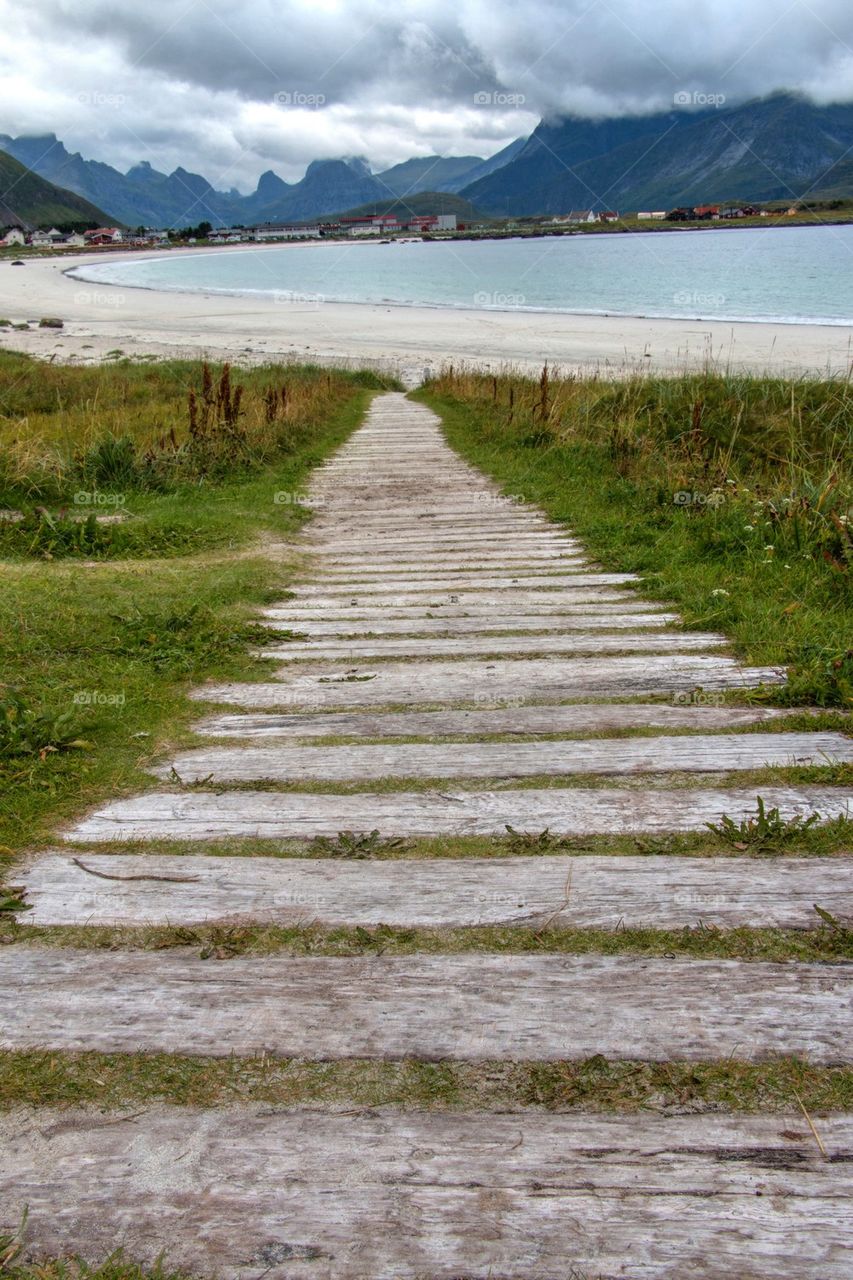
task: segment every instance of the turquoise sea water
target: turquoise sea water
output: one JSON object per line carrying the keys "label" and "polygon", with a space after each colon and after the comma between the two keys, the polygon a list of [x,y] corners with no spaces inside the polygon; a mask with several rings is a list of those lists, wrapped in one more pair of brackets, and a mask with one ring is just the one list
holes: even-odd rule
{"label": "turquoise sea water", "polygon": [[631,233],[501,241],[408,243],[316,243],[163,253],[126,260],[93,261],[71,272],[76,278],[130,287],[211,294],[258,295],[307,304],[336,301],[459,308],[814,323],[853,324],[853,225],[836,227],[727,229],[672,233]]}

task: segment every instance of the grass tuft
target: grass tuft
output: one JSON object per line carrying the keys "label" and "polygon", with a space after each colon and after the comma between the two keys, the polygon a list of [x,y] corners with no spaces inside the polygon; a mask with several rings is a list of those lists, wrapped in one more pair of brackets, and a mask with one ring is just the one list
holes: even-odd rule
{"label": "grass tuft", "polygon": [[755,699],[791,706],[853,707],[853,387],[849,380],[774,379],[711,371],[676,377],[635,376],[619,381],[549,374],[547,384],[508,372],[498,377],[450,368],[416,394],[442,415],[450,444],[500,482],[508,503],[534,502],[571,527],[607,569],[641,574],[643,595],[678,605],[687,626],[724,631],[751,664],[790,666],[789,685],[755,691]]}

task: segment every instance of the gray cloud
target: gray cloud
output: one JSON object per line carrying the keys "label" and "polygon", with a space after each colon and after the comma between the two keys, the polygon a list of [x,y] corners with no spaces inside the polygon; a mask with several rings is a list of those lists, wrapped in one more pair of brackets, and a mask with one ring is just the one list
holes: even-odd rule
{"label": "gray cloud", "polygon": [[533,0],[523,7],[506,0],[425,0],[417,4],[384,0],[244,0],[152,0],[123,9],[106,0],[41,0],[36,14],[24,0],[0,0],[4,31],[16,33],[0,56],[0,129],[7,132],[55,131],[73,146],[123,167],[140,158],[166,169],[178,163],[203,172],[221,186],[252,187],[261,169],[271,166],[292,181],[314,157],[365,153],[377,167],[428,152],[489,154],[534,126],[540,114],[608,115],[669,108],[676,92],[723,95],[731,102],[783,88],[796,88],[822,101],[853,99],[853,11],[848,0],[714,0],[660,0]]}

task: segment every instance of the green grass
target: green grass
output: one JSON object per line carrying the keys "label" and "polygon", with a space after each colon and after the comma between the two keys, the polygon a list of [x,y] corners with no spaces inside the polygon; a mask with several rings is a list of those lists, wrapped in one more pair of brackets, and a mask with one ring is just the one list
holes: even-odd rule
{"label": "green grass", "polygon": [[0,1110],[24,1105],[63,1108],[83,1105],[105,1110],[148,1106],[161,1101],[180,1106],[211,1107],[253,1102],[286,1106],[313,1105],[349,1108],[383,1106],[419,1110],[512,1110],[531,1108],[553,1111],[581,1110],[607,1113],[705,1109],[718,1112],[791,1114],[800,1117],[792,1129],[807,1131],[799,1099],[811,1114],[853,1110],[853,1069],[819,1067],[796,1060],[649,1063],[629,1060],[612,1061],[597,1055],[586,1060],[531,1064],[484,1060],[474,1063],[353,1060],[319,1062],[262,1056],[249,1058],[209,1058],[163,1054],[116,1055],[91,1052],[20,1051],[0,1053]]}
{"label": "green grass", "polygon": [[[250,644],[264,643],[269,633],[251,620],[256,608],[285,594],[299,555],[282,543],[292,540],[309,513],[297,502],[275,499],[303,492],[310,468],[341,443],[363,417],[373,375],[326,374],[324,370],[278,370],[278,377],[304,386],[305,413],[298,431],[287,431],[286,448],[263,452],[220,472],[215,468],[188,484],[184,475],[168,477],[169,492],[151,492],[127,483],[128,504],[138,507],[138,546],[106,548],[102,558],[24,556],[19,545],[0,563],[0,845],[17,849],[46,840],[59,824],[87,805],[151,786],[141,768],[155,750],[180,740],[185,724],[199,713],[185,696],[189,686],[206,680],[256,677],[262,665],[248,654]],[[123,425],[115,400],[126,397],[128,434],[120,438],[144,441],[143,421],[162,410],[156,389],[165,384],[183,402],[187,378],[203,379],[201,365],[56,370],[0,358],[0,406],[6,406],[6,424],[0,422],[0,453],[11,410],[23,413],[29,405],[32,436],[13,454],[18,486],[40,477],[42,486],[76,485],[93,445]],[[78,448],[70,423],[91,433]],[[113,559],[118,550],[141,558]],[[271,386],[273,370],[262,371]],[[53,457],[52,470],[40,464]]]}
{"label": "green grass", "polygon": [[[376,860],[451,858],[496,858],[516,856],[545,856],[550,854],[648,856],[667,854],[689,857],[744,856],[731,842],[707,831],[641,836],[633,834],[556,837],[539,831],[518,832],[515,837],[453,835],[406,839],[402,843],[380,832],[343,832],[349,842],[368,846],[367,856]],[[347,856],[341,847],[331,855],[328,847],[339,841],[247,837],[230,837],[208,842],[162,839],[100,842],[88,852],[117,853],[143,856],[147,853],[190,857],[203,852],[206,856],[264,857]],[[853,845],[853,819],[840,815],[762,850],[762,856],[823,857],[849,854]],[[87,850],[82,849],[79,855],[85,857]]]}
{"label": "green grass", "polygon": [[353,423],[366,393],[383,385],[375,375],[299,366],[265,366],[241,371],[180,360],[153,364],[123,360],[90,368],[45,365],[24,356],[0,352],[0,509],[23,514],[24,519],[0,519],[0,556],[19,558],[155,558],[236,545],[245,540],[244,525],[284,532],[305,515],[299,486],[308,465],[321,459]]}
{"label": "green grass", "polygon": [[21,925],[0,915],[0,943],[112,951],[127,950],[163,951],[190,947],[202,959],[225,961],[235,956],[300,955],[340,956],[489,953],[498,954],[633,955],[637,956],[775,962],[844,963],[853,960],[853,931],[835,919],[830,901],[815,912],[815,927],[807,930],[741,927],[726,929],[700,923],[679,929],[566,927],[559,924],[473,926],[453,928],[403,928],[380,924],[375,926],[267,925],[130,926],[27,926],[25,912],[20,914]]}
{"label": "green grass", "polygon": [[176,1271],[159,1258],[149,1266],[127,1259],[120,1248],[97,1263],[89,1263],[77,1256],[29,1259],[26,1247],[26,1222],[15,1235],[0,1234],[0,1280],[192,1280],[187,1273]]}
{"label": "green grass", "polygon": [[853,705],[853,389],[847,382],[779,381],[712,372],[666,379],[639,376],[622,381],[547,378],[544,384],[510,375],[495,377],[448,370],[416,395],[442,414],[449,442],[469,460],[496,478],[505,493],[537,504],[576,533],[606,569],[639,573],[644,596],[676,604],[687,626],[724,631],[740,653],[751,664],[791,666],[790,684],[783,689],[767,688],[760,696],[777,703],[848,707]]}

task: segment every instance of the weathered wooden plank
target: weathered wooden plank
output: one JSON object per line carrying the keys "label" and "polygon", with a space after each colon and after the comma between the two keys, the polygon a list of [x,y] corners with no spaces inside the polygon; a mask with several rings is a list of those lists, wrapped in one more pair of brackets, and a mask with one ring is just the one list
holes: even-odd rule
{"label": "weathered wooden plank", "polygon": [[678,614],[658,612],[646,613],[634,612],[623,615],[617,612],[572,614],[540,616],[526,614],[509,616],[496,609],[493,618],[475,617],[450,617],[445,615],[402,618],[364,619],[345,617],[332,621],[300,620],[292,618],[285,608],[262,610],[266,624],[274,631],[294,632],[310,637],[333,637],[414,635],[498,635],[510,632],[529,632],[552,633],[569,629],[621,630],[667,626],[679,622]]}
{"label": "weathered wooden plank", "polygon": [[306,550],[329,554],[347,551],[363,553],[367,558],[373,550],[438,555],[453,552],[469,552],[476,549],[491,550],[549,547],[578,550],[577,545],[551,534],[532,534],[466,533],[463,529],[452,533],[426,532],[422,533],[391,532],[384,534],[377,532],[374,538],[369,536],[336,538],[320,537],[320,531],[312,528],[314,537],[306,536],[304,543]]}
{"label": "weathered wooden plank", "polygon": [[[700,830],[726,813],[736,821],[756,814],[756,794],[753,788],[711,789],[612,789],[559,788],[485,791],[399,792],[331,794],[237,790],[216,793],[194,790],[179,793],[159,792],[113,801],[81,820],[66,835],[73,842],[87,842],[156,839],[216,840],[227,837],[284,839],[334,835],[343,830],[369,831],[376,829],[389,836],[504,835],[508,823],[517,829],[539,832],[546,828],[560,835],[647,833]],[[817,812],[826,820],[851,811],[853,794],[843,788],[804,786],[800,787],[763,787],[760,792],[768,808],[777,807],[785,819]]]}
{"label": "weathered wooden plank", "polygon": [[682,654],[724,647],[729,643],[724,636],[711,633],[649,631],[639,632],[621,630],[612,634],[601,629],[590,631],[580,629],[559,633],[514,635],[473,633],[460,636],[392,637],[366,637],[340,640],[318,639],[306,641],[294,640],[266,645],[258,654],[266,658],[292,661],[303,659],[323,661],[332,660],[403,658],[422,659],[459,655],[597,654],[638,652]]}
{"label": "weathered wooden plank", "polygon": [[284,858],[82,854],[76,863],[67,852],[44,853],[14,873],[30,909],[19,917],[22,926],[73,925],[123,926],[249,922],[288,925],[315,922],[328,926],[463,927],[481,925],[553,924],[589,928],[679,928],[698,924],[722,927],[750,926],[807,929],[819,922],[813,904],[828,905],[840,923],[853,922],[853,880],[851,859],[786,859],[560,856],[515,858],[358,861]]}
{"label": "weathered wooden plank", "polygon": [[479,553],[469,549],[457,552],[412,556],[404,551],[370,552],[328,555],[319,550],[313,554],[318,568],[335,575],[358,568],[371,576],[394,571],[399,573],[465,569],[494,565],[507,568],[522,565],[548,568],[552,571],[565,562],[582,558],[583,553],[569,548],[542,548],[531,550],[485,550]]}
{"label": "weathered wooden plank", "polygon": [[333,619],[407,619],[432,618],[485,619],[488,625],[494,619],[525,616],[532,620],[541,618],[546,626],[554,625],[552,618],[607,615],[620,617],[632,613],[667,613],[666,606],[638,598],[632,591],[624,589],[593,588],[588,591],[562,591],[556,604],[547,597],[537,596],[536,603],[514,612],[507,610],[504,595],[498,602],[480,601],[470,595],[464,604],[423,602],[394,608],[374,604],[354,605],[345,600],[337,602],[336,608],[311,606],[306,607],[293,601],[286,601],[261,610],[262,616],[283,619],[314,619],[322,621]]}
{"label": "weathered wooden plank", "polygon": [[16,990],[16,1002],[0,1007],[0,1048],[107,1052],[174,1052],[211,1057],[260,1054],[327,1060],[353,1057],[550,1060],[593,1056],[655,1060],[796,1055],[817,1063],[852,1063],[853,967],[812,964],[646,959],[634,956],[465,954],[361,957],[238,956],[216,965],[196,952],[109,952],[109,964],[95,951],[10,945],[0,950],[0,990]]}
{"label": "weathered wooden plank", "polygon": [[260,739],[271,737],[297,738],[350,736],[360,738],[378,738],[396,736],[430,736],[563,733],[567,734],[616,729],[657,728],[688,728],[708,731],[771,721],[787,714],[783,709],[753,706],[698,705],[686,702],[682,703],[613,704],[601,703],[528,706],[488,710],[447,710],[420,712],[352,712],[321,714],[298,714],[250,713],[209,715],[194,725],[195,731],[206,736]]}
{"label": "weathered wooden plank", "polygon": [[479,574],[468,576],[441,575],[428,579],[401,578],[376,581],[358,579],[353,581],[325,579],[317,584],[297,583],[293,588],[297,598],[309,598],[313,596],[324,596],[381,593],[404,591],[411,593],[436,591],[453,592],[464,590],[482,593],[518,589],[535,589],[539,591],[556,592],[563,588],[581,588],[587,586],[619,585],[637,580],[637,575],[581,571],[546,575],[491,575]]}
{"label": "weathered wooden plank", "polygon": [[418,563],[394,560],[385,565],[367,562],[369,553],[365,552],[364,558],[356,558],[349,564],[330,564],[315,555],[313,567],[326,580],[379,580],[405,577],[413,580],[443,576],[502,575],[546,576],[565,571],[573,573],[579,569],[592,567],[588,557],[574,554],[537,558],[527,556],[511,559],[502,554],[490,553],[482,558],[469,556],[465,561],[461,556],[444,557],[428,556]]}
{"label": "weathered wooden plank", "polygon": [[276,682],[209,684],[190,692],[191,698],[255,708],[329,709],[469,702],[498,706],[520,706],[590,697],[631,697],[729,689],[784,683],[784,673],[776,668],[744,668],[728,657],[704,655],[647,655],[639,657],[525,659],[441,662],[425,660],[417,664],[401,664],[389,659],[377,666],[346,670],[330,665],[305,675],[299,667],[286,666]]}
{"label": "weathered wooden plank", "polygon": [[853,741],[837,732],[642,737],[631,739],[573,739],[530,742],[347,745],[331,746],[263,746],[203,747],[181,752],[173,759],[150,768],[154,775],[168,780],[174,769],[185,784],[203,781],[378,781],[388,777],[422,778],[457,777],[506,778],[545,775],[619,775],[662,772],[725,772],[774,766],[820,765],[853,761]]}
{"label": "weathered wooden plank", "polygon": [[577,586],[554,591],[547,591],[513,588],[491,593],[478,590],[452,589],[444,588],[433,591],[419,591],[387,592],[380,590],[364,593],[340,593],[294,598],[293,608],[310,608],[337,615],[338,611],[351,608],[379,608],[390,611],[411,607],[430,610],[458,607],[465,612],[476,610],[488,614],[502,609],[508,613],[525,610],[561,612],[565,606],[579,602],[618,599],[618,588]]}
{"label": "weathered wooden plank", "polygon": [[18,1112],[0,1118],[2,1226],[12,1232],[28,1209],[26,1243],[34,1256],[82,1256],[97,1263],[121,1245],[128,1257],[151,1263],[166,1249],[168,1267],[191,1274],[296,1280],[417,1280],[464,1276],[473,1280],[630,1276],[632,1280],[734,1280],[848,1280],[853,1228],[844,1208],[853,1193],[848,1156],[853,1140],[850,1116],[820,1116],[814,1122],[828,1155],[824,1156],[802,1117],[541,1114],[531,1110],[514,1114],[404,1113],[385,1108],[334,1113],[253,1105],[216,1112],[162,1105],[108,1117],[88,1111]]}

